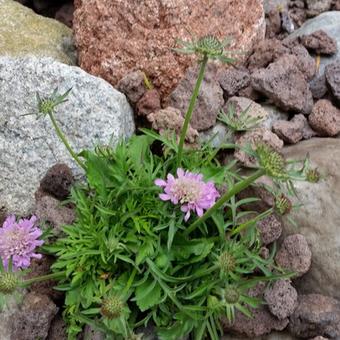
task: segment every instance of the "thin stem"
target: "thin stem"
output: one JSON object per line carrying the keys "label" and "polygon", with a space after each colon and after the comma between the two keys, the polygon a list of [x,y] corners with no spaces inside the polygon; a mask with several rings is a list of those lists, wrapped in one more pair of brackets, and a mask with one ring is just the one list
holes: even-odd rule
{"label": "thin stem", "polygon": [[25,287],[30,285],[34,283],[48,280],[57,279],[66,277],[66,271],[62,271],[64,272],[58,272],[45,275],[32,278],[21,282],[21,286]]}
{"label": "thin stem", "polygon": [[185,236],[187,236],[192,232],[203,222],[211,216],[215,211],[223,206],[225,202],[226,202],[232,197],[238,193],[246,188],[257,179],[265,174],[265,172],[263,169],[259,169],[252,175],[239,182],[234,186],[233,186],[231,190],[226,192],[215,204],[215,205],[205,212],[205,214],[194,222],[188,227],[184,233]]}
{"label": "thin stem", "polygon": [[188,109],[185,116],[185,120],[181,131],[179,144],[177,158],[177,166],[178,168],[181,164],[185,139],[192,115],[199,92],[204,76],[205,70],[208,60],[208,56],[204,55],[203,59],[201,62],[201,64],[198,77],[195,86],[189,105]]}
{"label": "thin stem", "polygon": [[66,138],[60,128],[52,112],[48,113],[56,132],[58,136],[65,146],[74,160],[78,163],[79,166],[86,170],[86,166],[84,164],[73,150],[69,144]]}

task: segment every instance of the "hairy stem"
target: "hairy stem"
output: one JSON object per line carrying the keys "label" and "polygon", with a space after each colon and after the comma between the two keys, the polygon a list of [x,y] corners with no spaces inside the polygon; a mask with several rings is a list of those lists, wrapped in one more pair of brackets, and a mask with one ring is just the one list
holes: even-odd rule
{"label": "hairy stem", "polygon": [[192,115],[197,99],[204,75],[206,66],[208,61],[208,56],[204,55],[203,59],[201,62],[201,64],[198,77],[195,86],[193,93],[191,97],[188,109],[185,116],[185,120],[181,131],[179,144],[177,158],[177,167],[180,167],[182,159],[184,143],[187,132],[191,119]]}
{"label": "hairy stem", "polygon": [[81,161],[77,155],[73,150],[69,144],[65,136],[59,127],[59,126],[52,112],[48,113],[56,132],[58,136],[65,146],[68,151],[72,157],[77,163],[77,164],[85,170],[86,170],[86,168],[85,164]]}
{"label": "hairy stem", "polygon": [[26,280],[22,281],[20,285],[23,287],[25,287],[37,282],[45,281],[47,280],[58,279],[66,277],[66,271],[62,271],[64,272],[58,272],[45,275],[36,277]]}
{"label": "hairy stem", "polygon": [[192,232],[202,223],[211,216],[214,212],[220,208],[232,197],[238,193],[246,188],[257,179],[265,174],[265,172],[263,169],[259,169],[252,175],[246,178],[239,182],[230,189],[232,190],[227,191],[210,209],[206,211],[204,215],[198,219],[189,226],[184,233],[185,236],[187,236]]}

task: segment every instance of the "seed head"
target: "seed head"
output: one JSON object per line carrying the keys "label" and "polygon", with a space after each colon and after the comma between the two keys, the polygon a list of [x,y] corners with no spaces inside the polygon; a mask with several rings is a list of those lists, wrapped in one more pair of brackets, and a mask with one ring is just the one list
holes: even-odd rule
{"label": "seed head", "polygon": [[224,297],[227,303],[230,304],[236,304],[239,300],[241,295],[237,287],[233,286],[229,286],[225,289],[224,293]]}
{"label": "seed head", "polygon": [[316,169],[308,169],[306,173],[306,178],[308,182],[313,183],[317,183],[320,179],[320,175],[319,171],[315,168]]}
{"label": "seed head", "polygon": [[234,257],[230,252],[224,251],[219,257],[219,264],[222,271],[222,272],[227,273],[232,272],[235,268],[236,263]]}
{"label": "seed head", "polygon": [[17,277],[14,273],[8,272],[3,272],[1,273],[0,274],[0,292],[4,294],[9,294],[13,293],[16,289],[19,281]]}
{"label": "seed head", "polygon": [[279,194],[275,199],[275,209],[278,214],[283,215],[284,215],[290,212],[292,208],[292,204],[288,197],[283,194]]}
{"label": "seed head", "polygon": [[120,298],[116,295],[112,295],[112,296],[104,300],[102,304],[101,311],[102,315],[103,315],[109,319],[114,319],[120,317],[123,311],[124,305],[124,304]]}

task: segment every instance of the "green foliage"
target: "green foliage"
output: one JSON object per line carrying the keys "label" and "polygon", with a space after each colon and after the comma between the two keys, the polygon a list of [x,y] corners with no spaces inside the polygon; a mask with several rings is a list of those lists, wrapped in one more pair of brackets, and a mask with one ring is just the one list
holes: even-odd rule
{"label": "green foliage", "polygon": [[[113,150],[109,148],[97,148],[94,152],[85,151],[80,155],[85,159],[87,183],[72,190],[72,198],[77,210],[77,218],[74,224],[63,228],[65,236],[44,249],[56,255],[57,260],[53,266],[55,272],[66,271],[66,278],[60,281],[58,288],[66,293],[64,315],[69,325],[69,339],[74,339],[86,322],[106,333],[108,339],[126,339],[133,337],[137,327],[150,323],[155,324],[160,338],[166,340],[176,340],[190,333],[196,339],[219,339],[221,332],[219,323],[222,316],[233,317],[235,308],[250,315],[245,305],[254,306],[259,303],[247,295],[247,290],[242,288],[245,282],[253,285],[262,280],[266,281],[272,277],[272,258],[265,260],[260,257],[260,244],[255,226],[257,219],[248,220],[247,228],[242,228],[242,235],[237,230],[246,215],[239,208],[250,200],[237,201],[234,196],[222,209],[217,211],[188,237],[183,234],[187,225],[183,219],[183,213],[180,208],[159,199],[159,188],[153,184],[156,178],[165,178],[167,173],[176,171],[176,144],[146,129],[144,135],[132,137],[127,143],[122,142]],[[213,156],[217,152],[206,146],[197,150],[186,150],[182,162],[185,169],[203,174],[206,180],[213,180],[218,187],[228,182],[231,186],[242,179],[232,167],[234,162],[229,166],[221,166]],[[164,142],[164,153],[160,156],[151,152],[151,146],[157,140]],[[224,297],[231,286],[238,290],[240,298],[233,303]],[[262,277],[254,278],[254,270],[262,271]],[[231,263],[224,263],[227,253]]]}

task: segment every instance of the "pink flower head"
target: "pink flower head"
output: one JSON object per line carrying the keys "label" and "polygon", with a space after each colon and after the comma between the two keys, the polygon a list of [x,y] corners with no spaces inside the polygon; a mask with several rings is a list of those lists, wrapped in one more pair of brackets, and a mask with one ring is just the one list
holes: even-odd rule
{"label": "pink flower head", "polygon": [[41,254],[34,253],[35,248],[42,245],[45,242],[37,239],[42,235],[42,231],[36,226],[37,217],[33,216],[29,219],[21,219],[17,222],[15,216],[8,216],[0,230],[0,256],[6,269],[9,261],[12,256],[13,268],[15,270],[29,267],[31,258],[41,258]]}
{"label": "pink flower head", "polygon": [[215,187],[214,182],[203,182],[203,174],[197,174],[178,168],[177,171],[177,179],[171,174],[167,174],[167,180],[158,179],[154,180],[156,185],[164,188],[164,192],[158,196],[164,201],[170,200],[174,204],[181,204],[181,210],[186,213],[184,220],[186,221],[189,219],[191,211],[195,211],[198,216],[202,216],[204,212],[215,204],[216,199],[220,196]]}

